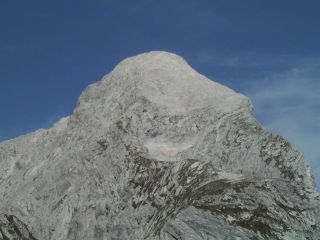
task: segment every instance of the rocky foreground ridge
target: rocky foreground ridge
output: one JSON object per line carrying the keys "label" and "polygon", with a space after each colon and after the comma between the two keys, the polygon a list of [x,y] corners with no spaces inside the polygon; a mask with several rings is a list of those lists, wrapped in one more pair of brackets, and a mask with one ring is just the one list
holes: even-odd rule
{"label": "rocky foreground ridge", "polygon": [[315,186],[310,168],[301,155],[287,140],[262,128],[252,115],[252,107],[248,98],[206,78],[195,71],[179,56],[164,52],[150,52],[126,59],[100,81],[91,85],[81,94],[74,112],[71,116],[62,119],[50,129],[37,131],[0,144],[0,239],[27,239],[48,240],[83,239],[87,240],[132,239],[166,239],[170,240],[205,239],[282,239],[313,240],[320,239],[320,198]]}

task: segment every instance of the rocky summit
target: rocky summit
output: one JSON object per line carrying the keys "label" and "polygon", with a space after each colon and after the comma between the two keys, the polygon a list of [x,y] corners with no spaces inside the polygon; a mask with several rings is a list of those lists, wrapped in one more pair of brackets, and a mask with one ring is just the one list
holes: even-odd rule
{"label": "rocky summit", "polygon": [[50,129],[42,129],[24,136],[0,143],[0,239],[75,240],[147,239],[182,240],[206,239],[243,240],[276,239],[320,240],[320,200],[310,167],[295,147],[282,137],[264,130],[253,116],[251,103],[248,98],[226,87],[208,79],[194,70],[179,56],[165,52],[150,52],[126,59],[100,81],[87,87],[80,97],[73,114],[60,120]]}

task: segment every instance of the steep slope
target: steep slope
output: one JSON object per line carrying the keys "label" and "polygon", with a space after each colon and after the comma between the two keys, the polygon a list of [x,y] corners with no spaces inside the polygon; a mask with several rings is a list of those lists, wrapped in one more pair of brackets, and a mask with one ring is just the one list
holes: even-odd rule
{"label": "steep slope", "polygon": [[[246,97],[206,78],[195,71],[179,56],[164,52],[150,52],[126,59],[99,82],[89,86],[82,94],[72,115],[62,119],[49,130],[41,130],[0,144],[0,213],[20,219],[36,239],[172,239],[319,239],[320,199],[315,189],[311,170],[301,155],[288,141],[277,135],[265,131],[252,116],[252,106]],[[0,221],[0,230],[4,225]]]}

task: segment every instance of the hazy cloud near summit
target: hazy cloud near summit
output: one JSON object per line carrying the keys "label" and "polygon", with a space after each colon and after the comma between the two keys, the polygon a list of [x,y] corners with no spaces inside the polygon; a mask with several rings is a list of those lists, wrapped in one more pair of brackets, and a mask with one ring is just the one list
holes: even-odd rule
{"label": "hazy cloud near summit", "polygon": [[255,114],[264,127],[272,131],[280,134],[296,145],[313,167],[319,187],[320,181],[320,150],[319,146],[320,130],[320,77],[319,64],[315,63],[311,63],[301,68],[294,68],[282,73],[275,73],[259,81],[251,82],[247,85],[247,89],[244,93],[250,97],[254,105],[255,110]]}
{"label": "hazy cloud near summit", "polygon": [[205,73],[208,77],[250,97],[254,106],[254,114],[266,129],[279,134],[286,138],[300,150],[313,167],[318,185],[320,187],[320,150],[319,146],[320,140],[320,59],[315,57],[305,57],[294,55],[289,55],[266,53],[244,52],[235,53],[215,52],[207,50],[189,58],[195,58],[195,64],[199,66],[206,66],[207,72]]}

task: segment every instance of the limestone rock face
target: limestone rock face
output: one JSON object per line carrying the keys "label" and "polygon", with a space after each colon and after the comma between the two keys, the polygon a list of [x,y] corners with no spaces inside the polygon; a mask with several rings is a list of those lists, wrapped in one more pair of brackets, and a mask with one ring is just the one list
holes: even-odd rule
{"label": "limestone rock face", "polygon": [[18,239],[25,240],[36,240],[29,231],[26,225],[22,222],[16,217],[12,215],[8,215],[0,214],[0,239],[7,240],[14,240]]}
{"label": "limestone rock face", "polygon": [[[54,240],[77,239],[94,240],[119,239],[227,239],[290,239],[305,240],[320,239],[320,196],[315,189],[313,177],[310,168],[301,155],[287,140],[262,128],[252,115],[252,107],[248,98],[197,73],[179,56],[164,52],[150,52],[126,59],[100,81],[90,86],[81,94],[74,112],[71,116],[62,119],[50,129],[37,131],[0,144],[0,210],[1,216],[14,216],[28,235],[24,239]],[[0,217],[0,230],[9,225],[8,218]],[[0,231],[0,239],[6,239],[4,233]]]}

